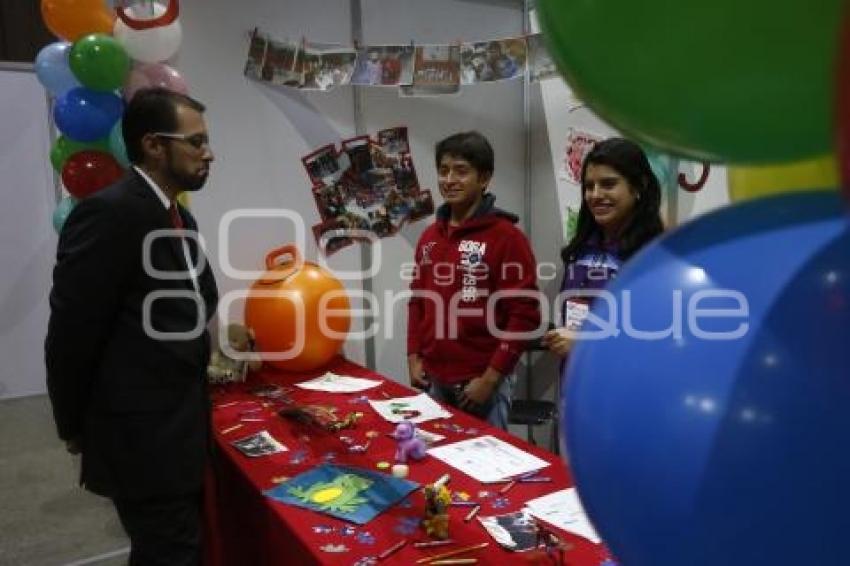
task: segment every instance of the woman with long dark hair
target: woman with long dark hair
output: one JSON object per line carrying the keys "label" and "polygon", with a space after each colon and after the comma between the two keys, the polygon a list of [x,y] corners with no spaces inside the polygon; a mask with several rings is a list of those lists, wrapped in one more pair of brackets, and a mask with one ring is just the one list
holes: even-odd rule
{"label": "woman with long dark hair", "polygon": [[[643,246],[663,231],[660,209],[661,194],[660,185],[643,150],[635,143],[622,138],[610,138],[595,145],[584,161],[581,174],[582,200],[575,235],[561,252],[565,270],[561,292],[602,289],[609,281],[615,278],[622,264]],[[589,301],[579,296],[567,299],[564,310],[564,327],[552,329],[544,337],[543,344],[557,356],[566,357],[573,345],[573,332],[579,329],[589,309]]]}

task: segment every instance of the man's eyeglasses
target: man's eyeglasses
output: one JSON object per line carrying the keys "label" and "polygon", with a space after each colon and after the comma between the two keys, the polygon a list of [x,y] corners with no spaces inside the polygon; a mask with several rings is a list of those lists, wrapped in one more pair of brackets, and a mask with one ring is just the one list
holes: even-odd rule
{"label": "man's eyeglasses", "polygon": [[181,140],[186,142],[196,149],[200,150],[205,147],[210,148],[210,142],[207,134],[200,133],[191,135],[178,133],[155,132],[151,135],[173,139]]}

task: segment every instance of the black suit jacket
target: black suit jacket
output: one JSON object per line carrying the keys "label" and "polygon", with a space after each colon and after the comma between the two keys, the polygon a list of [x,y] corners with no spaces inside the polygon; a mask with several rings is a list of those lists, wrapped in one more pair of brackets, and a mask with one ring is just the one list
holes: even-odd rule
{"label": "black suit jacket", "polygon": [[[115,498],[141,498],[182,494],[200,490],[209,432],[209,404],[205,376],[211,345],[205,326],[214,313],[218,298],[214,278],[208,263],[198,275],[199,296],[189,278],[181,242],[174,236],[146,241],[154,230],[172,228],[170,216],[159,198],[137,173],[131,172],[119,182],[81,201],[70,214],[60,236],[50,299],[51,312],[46,342],[47,385],[59,434],[63,440],[77,439],[82,447],[82,483],[93,492]],[[179,209],[186,229],[197,232],[195,220],[187,210]],[[187,238],[194,263],[202,256],[193,240]],[[182,272],[179,279],[168,279],[152,271]],[[187,332],[181,339],[172,333]],[[152,330],[169,335],[157,337]]]}

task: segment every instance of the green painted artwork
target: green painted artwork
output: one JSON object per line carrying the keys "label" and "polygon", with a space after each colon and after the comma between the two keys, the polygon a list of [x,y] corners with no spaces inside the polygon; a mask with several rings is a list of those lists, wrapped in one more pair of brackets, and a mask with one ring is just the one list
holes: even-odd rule
{"label": "green painted artwork", "polygon": [[294,486],[288,489],[289,493],[304,503],[313,503],[322,511],[334,511],[346,513],[353,513],[360,506],[369,500],[359,495],[373,485],[371,480],[352,474],[343,474],[328,482],[318,482],[308,487]]}

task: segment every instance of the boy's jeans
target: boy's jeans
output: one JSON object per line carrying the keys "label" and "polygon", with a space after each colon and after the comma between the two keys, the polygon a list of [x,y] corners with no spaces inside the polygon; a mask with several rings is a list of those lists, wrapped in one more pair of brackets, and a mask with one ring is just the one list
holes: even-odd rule
{"label": "boy's jeans", "polygon": [[[500,384],[486,404],[480,407],[480,411],[469,412],[473,415],[486,421],[493,426],[507,431],[508,415],[510,410],[513,391],[516,380],[514,373],[503,377]],[[457,407],[457,396],[469,382],[463,382],[449,385],[441,383],[433,376],[428,376],[430,383],[428,394],[436,401]]]}

